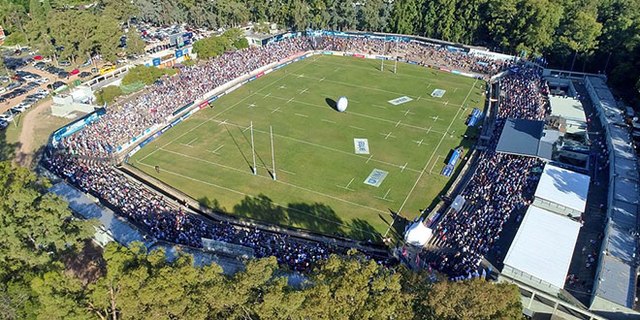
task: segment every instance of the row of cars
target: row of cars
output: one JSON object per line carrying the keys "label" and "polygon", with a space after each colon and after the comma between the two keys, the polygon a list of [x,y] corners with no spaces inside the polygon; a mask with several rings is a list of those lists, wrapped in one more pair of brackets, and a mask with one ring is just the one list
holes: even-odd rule
{"label": "row of cars", "polygon": [[45,89],[38,89],[36,92],[25,97],[25,99],[17,105],[13,107],[9,110],[1,114],[0,115],[0,129],[3,129],[7,127],[11,121],[13,121],[15,116],[25,111],[33,105],[39,101],[45,98],[49,95],[49,91]]}
{"label": "row of cars", "polygon": [[78,74],[79,78],[85,78],[93,75],[89,72],[81,72],[77,69],[74,69],[68,72],[62,68],[56,67],[50,64],[41,61],[34,63],[34,67],[39,70],[45,71],[53,75],[55,75],[62,79],[71,77],[70,76]]}
{"label": "row of cars", "polygon": [[49,81],[49,79],[41,76],[37,74],[25,71],[19,70],[15,72],[12,78],[4,77],[0,78],[0,81],[5,82],[13,81],[5,87],[0,87],[0,102],[4,102],[8,100],[13,99],[20,96]]}

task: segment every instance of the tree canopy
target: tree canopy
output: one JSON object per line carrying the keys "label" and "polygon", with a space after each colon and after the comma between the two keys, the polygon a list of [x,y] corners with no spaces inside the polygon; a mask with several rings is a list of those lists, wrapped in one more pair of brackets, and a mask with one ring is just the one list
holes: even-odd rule
{"label": "tree canopy", "polygon": [[[305,277],[301,283],[289,285],[291,272],[279,266],[275,257],[247,261],[244,269],[232,275],[224,274],[222,268],[215,264],[196,268],[192,255],[180,254],[169,262],[163,249],[149,251],[142,243],[133,243],[128,248],[112,242],[101,249],[86,241],[93,232],[92,222],[74,218],[63,200],[46,192],[49,183],[25,168],[20,168],[8,162],[0,162],[0,193],[5,201],[0,204],[0,280],[0,319],[10,319],[282,319],[464,319],[515,318],[520,315],[520,299],[514,286],[481,281],[431,284],[425,275],[417,274],[402,267],[390,268],[382,266],[354,251],[345,256],[332,256]],[[483,305],[466,311],[469,301]],[[88,272],[91,267],[97,268],[96,272]]]}

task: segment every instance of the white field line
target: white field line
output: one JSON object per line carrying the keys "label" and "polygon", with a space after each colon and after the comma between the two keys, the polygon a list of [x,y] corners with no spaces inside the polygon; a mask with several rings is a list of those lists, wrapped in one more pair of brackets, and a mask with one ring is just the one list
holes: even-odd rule
{"label": "white field line", "polygon": [[[395,121],[377,117],[359,113],[353,112],[347,112],[351,115],[367,118],[384,122],[396,125],[398,123]],[[309,103],[303,101],[295,100],[294,103],[301,104],[313,107],[325,109],[327,107]],[[419,130],[427,131],[427,128],[412,125],[404,123],[401,123],[400,126],[411,128]],[[271,96],[271,98],[279,99],[285,101],[288,99],[280,97]],[[445,132],[441,132],[434,130],[429,131],[441,134],[445,134]],[[457,114],[456,117],[457,119]]]}
{"label": "white field line", "polygon": [[[215,184],[210,182],[204,181],[175,172],[164,169],[163,168],[162,172],[168,173],[185,179],[197,182],[231,192],[237,194],[244,196],[247,196],[253,198],[257,198],[253,195],[249,194],[233,189]],[[343,223],[316,216],[310,213],[301,210],[277,203],[278,202],[273,202],[273,204],[279,207],[291,210],[305,214],[313,217],[317,219],[323,220],[337,225],[344,226],[348,227],[348,225]],[[152,166],[138,161],[138,163],[147,167],[154,167]]]}
{"label": "white field line", "polygon": [[[417,96],[405,94],[393,91],[365,86],[359,85],[352,83],[333,80],[329,80],[325,79],[324,81],[342,85],[358,88],[387,93],[389,93],[401,96],[406,96],[410,97],[415,100]],[[442,100],[437,99],[421,98],[422,100],[426,100],[431,102],[436,103],[444,104]],[[311,77],[305,76],[307,78],[320,81],[320,78]]]}
{"label": "white field line", "polygon": [[[174,152],[170,150],[162,149],[162,151],[172,153],[177,155],[183,157],[217,166],[238,172],[244,174],[250,175],[256,177],[262,178],[277,183],[289,186],[294,188],[312,193],[329,198],[342,202],[373,211],[379,213],[385,213],[385,211],[374,208],[353,202],[330,195],[317,191],[313,190],[280,180],[273,180],[270,176],[256,175],[247,170],[243,170],[231,167],[214,162],[191,156],[181,153]],[[198,179],[190,178],[194,180]]]}
{"label": "white field line", "polygon": [[[420,174],[399,208],[396,212],[399,215],[406,204],[408,200],[411,196],[417,185],[422,178],[427,168],[428,164],[432,161],[440,146],[447,135],[443,135],[434,149],[429,159],[426,163]],[[446,131],[448,131],[456,120],[457,122],[458,113],[461,111],[458,108],[456,115],[452,119]],[[475,87],[477,80],[473,84],[463,102],[463,105],[469,97]],[[395,217],[394,220],[391,224],[387,230],[384,235],[386,237],[389,231],[395,222]]]}
{"label": "white field line", "polygon": [[163,148],[171,144],[187,134],[195,130],[205,124],[214,119],[238,105],[253,96],[256,95],[263,90],[273,85],[287,77],[287,74],[286,74],[274,81],[268,84],[256,91],[246,96],[234,104],[207,119],[200,124],[188,130],[169,142],[158,148],[139,160],[142,161],[148,157],[154,154],[158,149]]}
{"label": "white field line", "polygon": [[337,122],[329,120],[325,119],[321,119],[321,121],[333,124],[337,124],[335,123]]}
{"label": "white field line", "polygon": [[[290,137],[278,134],[274,134],[274,136],[301,143],[306,144],[328,150],[359,158],[364,159],[366,157],[359,155],[349,152],[344,151],[330,147],[318,144],[304,140]],[[370,156],[369,159],[375,162],[398,168],[402,168],[402,166],[400,165],[389,163],[384,161],[376,160],[371,159],[372,156]],[[254,128],[254,132],[265,134],[270,134],[266,131],[262,131]],[[228,125],[237,127],[244,128],[243,126],[231,123],[228,123]],[[419,170],[408,168],[405,169],[419,174]]]}
{"label": "white field line", "polygon": [[[427,80],[427,78],[423,76],[417,76],[404,73],[396,73],[395,75],[413,78],[423,80]],[[339,65],[341,64],[325,61],[319,61],[316,63],[320,64],[324,64]],[[358,66],[350,65],[350,68],[356,68],[366,70],[371,70],[371,68],[369,67],[362,67]],[[442,79],[438,79],[438,81],[440,81],[452,84],[457,84],[457,82]],[[431,69],[426,69],[426,70],[431,71],[436,71]]]}
{"label": "white field line", "polygon": [[295,115],[301,117],[308,118],[308,115],[297,113],[295,113]]}
{"label": "white field line", "polygon": [[363,128],[362,128],[354,126],[348,126],[351,128],[362,131],[367,131]]}

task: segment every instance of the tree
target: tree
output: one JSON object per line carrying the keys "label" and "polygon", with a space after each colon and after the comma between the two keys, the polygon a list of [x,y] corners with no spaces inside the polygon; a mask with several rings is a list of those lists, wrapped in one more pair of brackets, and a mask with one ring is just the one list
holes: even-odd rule
{"label": "tree", "polygon": [[3,199],[0,203],[0,238],[4,240],[0,241],[0,279],[7,281],[28,272],[46,269],[52,261],[67,252],[73,252],[82,247],[82,241],[90,236],[93,230],[90,223],[74,218],[63,200],[56,196],[45,191],[49,184],[46,180],[40,179],[32,172],[25,168],[15,166],[9,162],[0,162],[0,193]]}
{"label": "tree", "polygon": [[384,13],[385,4],[383,0],[370,0],[365,2],[358,14],[359,25],[359,29],[367,31],[379,31],[383,30],[386,25],[386,21],[384,21],[383,13]]}
{"label": "tree", "polygon": [[229,39],[225,37],[221,36],[213,36],[200,40],[194,43],[193,47],[193,51],[197,54],[199,59],[206,59],[218,56],[225,52],[230,46]]}
{"label": "tree", "polygon": [[420,16],[417,6],[416,0],[399,0],[394,2],[393,10],[391,14],[390,21],[389,31],[397,33],[406,34],[413,34],[416,29],[416,25],[415,22],[419,20]]}
{"label": "tree", "polygon": [[123,95],[123,93],[122,89],[118,86],[107,86],[96,92],[97,103],[100,105],[104,104],[108,104],[112,102],[118,97],[122,95]]}
{"label": "tree", "polygon": [[361,255],[351,251],[347,257],[332,256],[320,266],[319,270],[310,276],[310,285],[303,290],[305,301],[301,304],[299,318],[310,319],[409,319],[413,318],[413,311],[406,306],[406,302],[412,300],[411,295],[404,292],[401,283],[401,275],[379,265],[371,260],[365,260]]}
{"label": "tree", "polygon": [[423,304],[429,308],[437,319],[450,320],[477,319],[477,320],[504,319],[523,319],[520,294],[516,285],[505,283],[496,283],[488,282],[482,279],[475,279],[466,281],[458,282],[441,281],[433,285],[426,298]]}
{"label": "tree", "polygon": [[126,34],[126,51],[128,55],[137,55],[144,54],[146,45],[144,41],[142,40],[138,31],[135,27],[131,26]]}

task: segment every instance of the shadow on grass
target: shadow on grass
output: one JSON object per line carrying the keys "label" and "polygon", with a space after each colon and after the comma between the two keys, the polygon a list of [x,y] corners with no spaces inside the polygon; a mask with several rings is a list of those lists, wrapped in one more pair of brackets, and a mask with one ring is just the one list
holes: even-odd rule
{"label": "shadow on grass", "polygon": [[226,210],[217,200],[206,197],[198,199],[201,209],[210,209],[223,213],[231,213],[235,215],[270,224],[297,228],[324,235],[344,237],[364,241],[381,242],[382,236],[368,221],[361,219],[356,219],[346,222],[329,206],[322,203],[290,203],[285,206],[276,205],[267,195],[260,194],[255,197],[247,196],[234,206],[231,211]]}
{"label": "shadow on grass", "polygon": [[338,111],[337,110],[337,105],[336,101],[330,98],[325,98],[325,103],[334,110]]}

